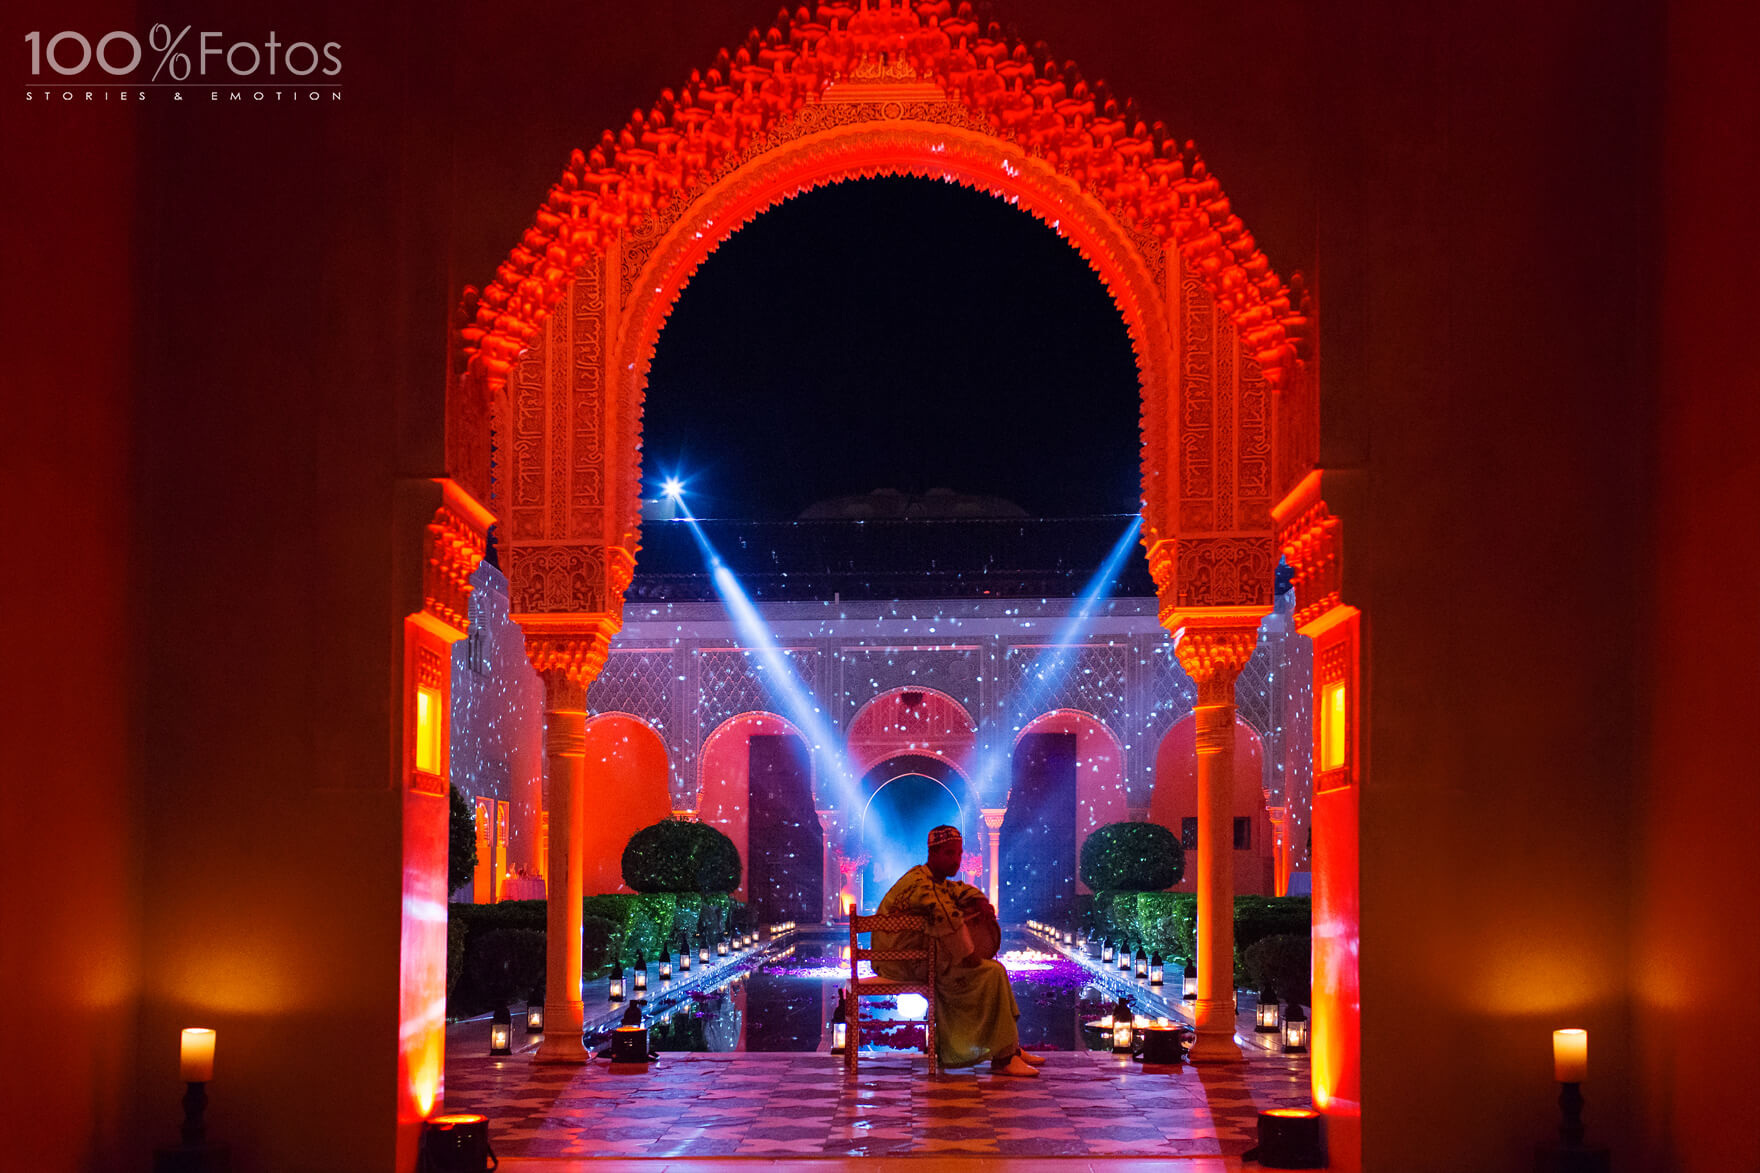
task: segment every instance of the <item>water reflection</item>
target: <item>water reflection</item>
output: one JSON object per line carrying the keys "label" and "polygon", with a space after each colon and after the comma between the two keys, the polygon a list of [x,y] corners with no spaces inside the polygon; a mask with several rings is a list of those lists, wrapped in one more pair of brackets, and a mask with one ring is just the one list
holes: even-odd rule
{"label": "water reflection", "polygon": [[[650,1022],[651,1047],[660,1051],[697,1051],[810,1052],[829,1049],[829,1026],[838,988],[847,984],[847,963],[840,961],[839,940],[802,941],[792,954],[750,973],[749,978],[725,989],[692,995],[665,1015]],[[1081,1022],[1109,1013],[1113,1002],[1101,989],[1087,982],[1085,970],[1063,959],[1024,953],[1004,954],[1021,1011],[1020,1030],[1023,1045],[1033,1049],[1070,1050],[1098,1044],[1084,1038]],[[920,1044],[920,1029],[901,1024],[864,1029],[864,1044],[912,1049]],[[884,1020],[902,1017],[892,999],[864,999],[864,1016]]]}

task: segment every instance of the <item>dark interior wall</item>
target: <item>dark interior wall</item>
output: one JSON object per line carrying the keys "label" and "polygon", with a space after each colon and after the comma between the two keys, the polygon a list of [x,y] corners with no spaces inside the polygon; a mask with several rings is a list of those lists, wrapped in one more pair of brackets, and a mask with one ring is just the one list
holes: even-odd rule
{"label": "dark interior wall", "polygon": [[816,921],[823,907],[824,833],[813,801],[810,753],[804,741],[795,734],[755,734],[749,738],[749,787],[746,882],[753,922],[761,925],[789,920]]}
{"label": "dark interior wall", "polygon": [[[1674,4],[1670,286],[1659,480],[1652,467],[1661,6],[1313,4],[1076,7],[1031,0],[1008,7],[1018,24],[1196,138],[1280,272],[1319,258],[1329,462],[1364,472],[1338,484],[1354,586],[1366,608],[1371,753],[1363,794],[1365,1144],[1373,1169],[1515,1168],[1553,1120],[1545,1032],[1568,1019],[1595,1033],[1591,1127],[1618,1142],[1626,1169],[1656,1151],[1693,1170],[1734,1154],[1723,1069],[1681,1026],[1712,992],[1752,984],[1753,932],[1681,912],[1743,879],[1742,800],[1712,780],[1746,777],[1745,763],[1690,737],[1696,650],[1753,637],[1752,616],[1710,568],[1753,515],[1752,463],[1726,478],[1701,453],[1737,442],[1745,327],[1735,286],[1747,183],[1718,184],[1748,152],[1758,98],[1738,77],[1740,36],[1710,0]],[[5,864],[18,892],[76,850],[83,876],[32,912],[68,926],[44,941],[44,977],[6,975],[9,992],[104,958],[67,1078],[15,1098],[69,1125],[40,1131],[41,1168],[75,1168],[108,1151],[143,1160],[126,1118],[175,1098],[174,1032],[192,1012],[217,1014],[244,1169],[315,1167],[292,1120],[319,1082],[368,1110],[327,1137],[329,1168],[383,1168],[371,1124],[392,1112],[398,819],[389,782],[394,618],[407,610],[408,550],[393,553],[396,477],[436,473],[445,314],[460,284],[487,280],[575,145],[584,145],[770,11],[705,2],[650,5],[192,6],[179,19],[238,31],[301,30],[347,46],[347,101],[337,109],[146,105],[136,127],[104,108],[14,106],[8,304],[17,344],[7,394],[19,417],[21,532],[54,540],[21,574],[32,704],[7,708],[54,737],[30,769],[61,792]],[[129,11],[30,3],[19,28],[133,26]],[[1641,1083],[1627,1038],[1629,993],[1665,959],[1671,980],[1642,992],[1635,1025],[1655,1041]],[[1472,1043],[1441,1062],[1412,1057],[1411,1023]],[[1652,620],[1657,651],[1647,679],[1627,636]]]}
{"label": "dark interior wall", "polygon": [[1753,67],[1753,46],[1760,41],[1760,11],[1698,1],[1671,6],[1668,33],[1661,343],[1654,615],[1636,642],[1647,652],[1648,750],[1634,822],[1637,878],[1630,979],[1635,1003],[1637,1100],[1644,1124],[1637,1166],[1702,1171],[1760,1168],[1760,1125],[1747,1058],[1704,1027],[1706,1010],[1732,991],[1760,988],[1760,920],[1746,907],[1755,889],[1752,835],[1760,823],[1760,799],[1748,730],[1760,698],[1760,617],[1752,585],[1760,580],[1760,550],[1752,539],[1760,489],[1760,357],[1746,341],[1752,325],[1752,278],[1760,269],[1760,237],[1753,223],[1753,193],[1760,185],[1760,72]]}
{"label": "dark interior wall", "polygon": [[1042,917],[1061,924],[1073,918],[1075,900],[1077,735],[1073,733],[1028,733],[1021,736],[1012,754],[1008,802],[998,841],[999,917],[1011,923]]}

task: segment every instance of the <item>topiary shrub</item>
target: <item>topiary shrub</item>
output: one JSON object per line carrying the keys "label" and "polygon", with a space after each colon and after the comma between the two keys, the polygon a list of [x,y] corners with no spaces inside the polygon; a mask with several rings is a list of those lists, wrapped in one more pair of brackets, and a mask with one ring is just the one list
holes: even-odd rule
{"label": "topiary shrub", "polygon": [[498,929],[488,931],[472,942],[466,958],[466,968],[473,990],[481,997],[493,1002],[506,1002],[523,997],[545,982],[545,933],[525,929]]}
{"label": "topiary shrub", "polygon": [[1245,978],[1255,990],[1272,992],[1280,1001],[1311,1005],[1311,938],[1307,935],[1282,934],[1264,937],[1253,943],[1244,953]]}
{"label": "topiary shrub", "polygon": [[472,802],[454,785],[450,791],[448,877],[448,892],[455,892],[473,879],[476,864],[476,827]]}
{"label": "topiary shrub", "polygon": [[1121,822],[1104,825],[1092,832],[1083,843],[1079,863],[1080,878],[1091,890],[1162,891],[1179,882],[1183,875],[1184,857],[1180,840],[1173,832],[1158,824],[1143,822]]}
{"label": "topiary shrub", "polygon": [[637,893],[727,893],[738,889],[743,870],[737,848],[727,836],[704,823],[669,818],[638,831],[631,838],[622,856],[623,881]]}

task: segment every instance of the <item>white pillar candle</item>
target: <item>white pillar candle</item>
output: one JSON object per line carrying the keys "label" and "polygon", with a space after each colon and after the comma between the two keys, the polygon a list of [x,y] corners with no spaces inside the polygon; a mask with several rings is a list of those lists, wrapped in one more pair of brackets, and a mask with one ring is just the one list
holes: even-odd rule
{"label": "white pillar candle", "polygon": [[182,1031],[181,1038],[180,1064],[181,1078],[184,1082],[207,1082],[212,1080],[216,1034],[214,1030],[206,1028],[187,1028]]}
{"label": "white pillar candle", "polygon": [[1553,1043],[1555,1080],[1562,1083],[1566,1082],[1575,1083],[1585,1081],[1587,1072],[1587,1035],[1584,1029],[1561,1029],[1553,1031]]}

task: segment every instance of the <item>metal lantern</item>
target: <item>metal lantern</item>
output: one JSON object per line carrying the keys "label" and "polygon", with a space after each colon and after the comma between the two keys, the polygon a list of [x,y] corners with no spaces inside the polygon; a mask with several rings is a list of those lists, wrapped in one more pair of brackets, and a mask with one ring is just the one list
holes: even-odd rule
{"label": "metal lantern", "polygon": [[846,991],[840,988],[832,1022],[832,1053],[842,1053],[846,1050],[847,1036],[847,1021],[849,1010]]}
{"label": "metal lantern", "polygon": [[1280,1006],[1276,998],[1268,991],[1260,991],[1257,998],[1255,1033],[1277,1033],[1280,1028]]}
{"label": "metal lantern", "polygon": [[1198,982],[1195,961],[1188,961],[1184,971],[1182,986],[1182,995],[1184,1001],[1195,1001],[1197,997]]}
{"label": "metal lantern", "polygon": [[1132,955],[1128,941],[1119,948],[1117,956],[1117,968],[1123,972],[1130,972]]}
{"label": "metal lantern", "polygon": [[1112,1018],[1112,1052],[1129,1054],[1133,1049],[1135,1037],[1134,1024],[1134,1015],[1125,999],[1120,998],[1114,1010]]}
{"label": "metal lantern", "polygon": [[526,1013],[526,1033],[531,1034],[542,1034],[544,1029],[544,1007],[542,998],[535,990],[528,998]]}
{"label": "metal lantern", "polygon": [[670,953],[666,953],[661,956],[659,963],[658,975],[661,981],[670,981],[672,976],[672,965]]}
{"label": "metal lantern", "polygon": [[1149,959],[1140,945],[1135,953],[1135,976],[1139,979],[1146,979],[1149,975]]}
{"label": "metal lantern", "polygon": [[625,981],[623,972],[620,962],[614,961],[610,974],[608,999],[612,1002],[621,1002],[625,996]]}
{"label": "metal lantern", "polygon": [[718,957],[726,957],[729,953],[729,944],[727,938],[724,936],[717,941],[716,952]]}
{"label": "metal lantern", "polygon": [[645,992],[647,988],[647,963],[644,954],[638,951],[634,964],[633,987],[634,992]]}
{"label": "metal lantern", "polygon": [[679,946],[677,968],[681,973],[690,971],[692,959],[692,951],[688,936],[681,935]]}
{"label": "metal lantern", "polygon": [[1309,1025],[1300,1003],[1292,1001],[1283,1017],[1282,1038],[1282,1051],[1287,1054],[1303,1054],[1308,1053]]}
{"label": "metal lantern", "polygon": [[1149,982],[1151,986],[1160,986],[1164,984],[1164,961],[1158,951],[1151,955],[1149,966]]}
{"label": "metal lantern", "polygon": [[509,1011],[504,1003],[497,1007],[491,1019],[490,1034],[490,1055],[495,1056],[511,1055],[511,1037],[512,1025]]}
{"label": "metal lantern", "polygon": [[706,966],[710,961],[710,950],[705,940],[700,946],[698,950],[698,955],[699,961]]}
{"label": "metal lantern", "polygon": [[1114,959],[1114,944],[1108,939],[1102,939],[1101,959],[1103,963],[1110,964]]}

